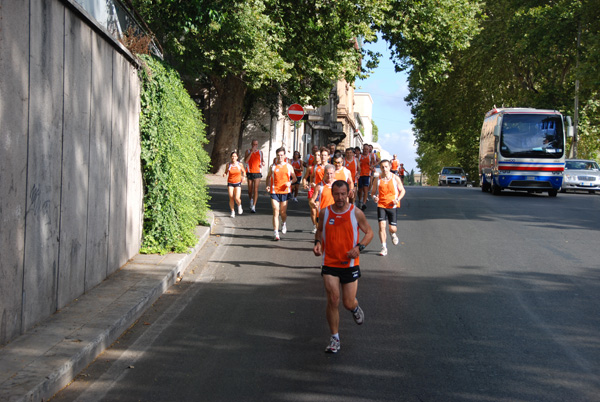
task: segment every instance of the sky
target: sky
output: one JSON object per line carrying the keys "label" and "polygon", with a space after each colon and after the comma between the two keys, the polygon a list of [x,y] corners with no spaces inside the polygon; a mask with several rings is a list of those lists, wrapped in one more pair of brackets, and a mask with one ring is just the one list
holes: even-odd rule
{"label": "sky", "polygon": [[396,73],[393,64],[390,59],[390,53],[384,40],[379,39],[377,43],[364,45],[368,49],[377,51],[383,55],[377,68],[369,78],[355,81],[355,92],[366,92],[370,94],[373,100],[373,114],[372,119],[378,128],[378,142],[384,150],[392,155],[396,153],[399,160],[409,172],[413,169],[418,172],[415,159],[417,157],[412,130],[410,108],[403,99],[408,95],[408,90],[405,73]]}

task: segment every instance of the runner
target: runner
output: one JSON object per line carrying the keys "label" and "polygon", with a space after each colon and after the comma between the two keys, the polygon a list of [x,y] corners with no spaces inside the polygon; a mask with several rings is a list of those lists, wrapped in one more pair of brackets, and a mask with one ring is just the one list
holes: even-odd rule
{"label": "runner", "polygon": [[397,209],[400,208],[400,200],[405,196],[405,189],[399,177],[391,173],[389,161],[383,160],[380,164],[381,172],[377,180],[375,180],[373,196],[374,201],[377,202],[377,207],[379,226],[379,236],[382,244],[382,248],[379,254],[383,256],[387,255],[386,234],[386,219],[389,223],[389,231],[394,245],[398,244],[399,240],[397,236]]}
{"label": "runner", "polygon": [[[313,196],[315,190],[315,186],[313,185],[314,179],[314,174],[316,166],[320,164],[320,154],[317,148],[313,158],[307,159],[311,164],[306,167],[305,172],[303,179],[303,187],[308,190],[308,199],[310,200]],[[316,224],[317,226],[318,209],[314,208],[309,202],[310,213],[313,226],[311,233],[315,234],[317,229]],[[313,151],[315,151],[315,147],[313,147]]]}
{"label": "runner", "polygon": [[[340,349],[339,324],[339,304],[341,295],[344,308],[351,311],[355,322],[360,326],[364,321],[364,313],[359,304],[357,298],[358,279],[361,275],[360,271],[359,258],[361,252],[371,241],[373,237],[373,232],[363,212],[348,202],[349,187],[346,181],[334,181],[332,188],[334,203],[320,211],[318,228],[315,238],[315,243],[313,251],[316,256],[322,256],[322,269],[321,273],[327,295],[326,315],[331,334],[329,344],[324,351],[328,353],[337,353]],[[365,234],[359,242],[359,228]]]}
{"label": "runner", "polygon": [[368,144],[363,144],[363,151],[359,158],[359,170],[358,193],[358,205],[363,211],[366,210],[366,204],[371,175],[373,167],[372,164],[372,158],[370,153]]}
{"label": "runner", "polygon": [[258,191],[262,175],[261,171],[265,164],[262,151],[258,149],[258,141],[254,138],[251,142],[251,148],[245,152],[245,160],[247,168],[248,196],[249,194],[251,213],[256,213],[255,208],[258,197]]}
{"label": "runner", "polygon": [[400,165],[399,169],[398,174],[403,184],[404,184],[404,179],[406,172],[405,168],[404,167],[403,163],[400,163]]}
{"label": "runner", "polygon": [[334,155],[332,159],[333,164],[335,168],[335,180],[342,180],[347,182],[349,186],[349,202],[353,205],[354,199],[354,181],[352,172],[344,166],[343,156],[338,150]]}
{"label": "runner", "polygon": [[324,168],[329,162],[329,150],[325,147],[320,148],[320,159],[319,163],[316,167],[315,165],[313,182],[314,186],[318,185],[322,180],[324,173]]}
{"label": "runner", "polygon": [[395,153],[393,156],[393,159],[390,161],[391,165],[391,170],[390,170],[392,174],[398,175],[399,162]]}
{"label": "runner", "polygon": [[282,222],[281,233],[286,235],[287,229],[286,225],[287,217],[287,202],[290,197],[291,183],[296,180],[293,167],[286,162],[285,149],[282,147],[276,150],[277,159],[277,163],[272,165],[269,170],[266,180],[267,185],[266,190],[270,193],[273,212],[274,241],[280,240],[279,231],[279,216],[281,215]]}
{"label": "runner", "polygon": [[294,151],[293,159],[291,164],[294,169],[294,172],[296,176],[296,181],[292,183],[292,188],[293,198],[292,198],[294,202],[298,202],[297,198],[299,189],[299,186],[302,179],[302,171],[303,163],[301,157],[300,151]]}
{"label": "runner", "polygon": [[244,212],[241,203],[241,188],[242,182],[246,175],[244,167],[242,163],[238,162],[238,155],[236,151],[234,151],[230,154],[231,161],[227,166],[223,176],[228,176],[228,184],[229,204],[231,211],[231,218],[235,218],[235,202],[238,206],[238,214],[240,215]]}
{"label": "runner", "polygon": [[318,211],[319,211],[334,203],[333,197],[331,191],[331,187],[335,180],[335,166],[327,164],[324,169],[325,173],[324,174],[323,179],[316,187],[314,193],[309,202],[310,206]]}

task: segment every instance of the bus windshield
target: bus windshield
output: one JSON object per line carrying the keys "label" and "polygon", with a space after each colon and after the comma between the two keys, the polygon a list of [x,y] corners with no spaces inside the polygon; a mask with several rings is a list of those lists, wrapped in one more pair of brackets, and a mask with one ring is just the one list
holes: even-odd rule
{"label": "bus windshield", "polygon": [[564,139],[562,121],[561,117],[557,115],[525,114],[504,114],[502,122],[501,147],[500,150],[503,157],[534,158],[551,158],[553,159],[562,157],[564,152]]}

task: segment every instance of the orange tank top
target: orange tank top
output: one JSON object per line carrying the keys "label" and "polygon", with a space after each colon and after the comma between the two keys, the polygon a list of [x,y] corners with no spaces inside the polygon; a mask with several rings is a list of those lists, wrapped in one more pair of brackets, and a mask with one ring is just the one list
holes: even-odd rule
{"label": "orange tank top", "polygon": [[242,180],[242,175],[243,167],[241,163],[237,162],[236,163],[236,164],[229,163],[228,168],[228,183],[240,183]]}
{"label": "orange tank top", "polygon": [[291,174],[293,171],[293,167],[289,163],[285,163],[281,165],[272,165],[271,168],[272,172],[270,178],[270,194],[286,194],[290,193],[291,189]]}
{"label": "orange tank top", "polygon": [[391,170],[397,171],[399,166],[399,161],[395,159],[394,158],[391,162]]}
{"label": "orange tank top", "polygon": [[302,175],[302,160],[300,159],[296,160],[291,163],[294,169],[294,172],[297,177],[301,177]]}
{"label": "orange tank top", "polygon": [[331,206],[327,207],[324,214],[322,237],[323,254],[322,259],[322,265],[330,267],[347,268],[354,267],[359,265],[359,256],[355,259],[349,259],[346,254],[358,243],[359,229],[358,223],[355,214],[355,206],[350,203],[348,208],[345,212],[339,213],[334,212]]}
{"label": "orange tank top", "polygon": [[393,176],[386,180],[379,176],[378,193],[379,198],[377,206],[383,208],[395,208],[398,206],[396,201],[400,193],[399,189],[394,180],[394,176]]}
{"label": "orange tank top", "polygon": [[353,177],[351,171],[345,167],[335,172],[334,176],[335,180],[339,180],[346,181],[349,185],[350,183],[351,178],[353,182]]}
{"label": "orange tank top", "polygon": [[252,174],[261,173],[262,151],[258,150],[257,151],[251,152],[251,153],[247,161],[248,169],[248,173],[254,173]]}
{"label": "orange tank top", "polygon": [[332,185],[333,183],[330,185],[324,182],[322,182],[320,188],[321,188],[320,193],[320,203],[319,208],[320,210],[325,208],[333,204],[334,204],[334,199],[332,193]]}
{"label": "orange tank top", "polygon": [[314,173],[315,177],[314,181],[315,185],[317,185],[321,183],[324,175],[324,166],[320,165],[316,165],[315,168]]}
{"label": "orange tank top", "polygon": [[371,172],[370,163],[371,165],[371,157],[370,155],[366,155],[366,156],[361,154],[359,159],[360,165],[360,176],[370,176]]}
{"label": "orange tank top", "polygon": [[344,157],[344,167],[346,167],[351,173],[354,181],[357,175],[357,169],[358,167],[357,160],[354,156],[351,161],[347,161],[346,157],[345,159]]}

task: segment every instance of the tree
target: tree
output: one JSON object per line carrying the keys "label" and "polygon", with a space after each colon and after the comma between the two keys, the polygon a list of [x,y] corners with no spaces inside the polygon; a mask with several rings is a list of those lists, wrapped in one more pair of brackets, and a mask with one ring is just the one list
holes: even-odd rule
{"label": "tree", "polygon": [[[374,25],[380,22],[385,0],[335,1],[319,0],[311,2],[299,2],[288,0],[213,1],[203,0],[135,0],[136,6],[154,31],[165,49],[166,57],[182,74],[190,86],[212,88],[216,94],[214,107],[218,108],[217,119],[214,123],[215,141],[211,158],[214,171],[220,170],[225,162],[231,144],[236,144],[242,123],[246,97],[250,92],[256,100],[267,100],[274,92],[301,103],[319,105],[325,102],[333,82],[344,77],[349,84],[376,64],[377,55],[363,51],[357,45],[357,37],[372,41],[375,37]],[[360,63],[364,57],[365,68],[361,68]]]}
{"label": "tree", "polygon": [[372,121],[372,134],[373,142],[377,142],[378,140],[378,128],[373,119]]}
{"label": "tree", "polygon": [[[487,3],[478,19],[479,29],[468,47],[452,49],[443,55],[448,67],[444,74],[415,75],[409,76],[410,93],[407,99],[411,106],[417,139],[420,168],[431,178],[437,169],[435,165],[462,165],[472,178],[477,177],[478,139],[484,114],[494,106],[522,106],[555,109],[571,114],[573,110],[574,84],[576,76],[580,78],[582,103],[580,131],[584,149],[598,149],[597,91],[598,75],[591,72],[598,61],[598,7],[587,2],[566,0],[554,2],[534,0],[525,1],[502,0]],[[581,28],[580,68],[576,70],[577,47],[576,42],[578,26]]]}

